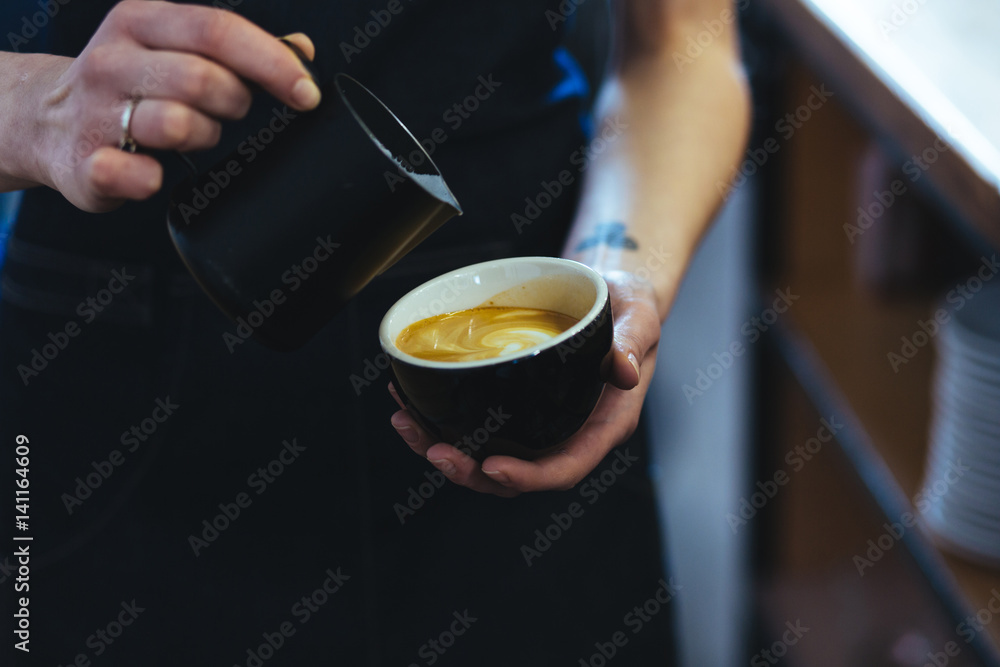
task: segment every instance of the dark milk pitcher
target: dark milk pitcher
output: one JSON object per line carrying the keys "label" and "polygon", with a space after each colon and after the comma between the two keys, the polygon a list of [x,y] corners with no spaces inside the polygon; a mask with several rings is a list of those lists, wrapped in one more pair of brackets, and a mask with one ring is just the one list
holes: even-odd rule
{"label": "dark milk pitcher", "polygon": [[254,155],[243,146],[204,173],[189,178],[173,190],[168,215],[168,230],[184,263],[207,294],[238,325],[235,330],[242,339],[251,336],[273,349],[291,350],[304,344],[365,286],[461,210],[429,156],[400,120],[366,88],[348,75],[337,74],[316,110],[296,114],[268,145]]}

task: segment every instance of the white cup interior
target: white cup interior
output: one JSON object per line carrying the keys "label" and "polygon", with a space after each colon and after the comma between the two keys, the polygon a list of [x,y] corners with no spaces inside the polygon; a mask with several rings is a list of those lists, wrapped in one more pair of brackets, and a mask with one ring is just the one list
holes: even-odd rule
{"label": "white cup interior", "polygon": [[[606,282],[596,271],[575,261],[548,257],[522,257],[490,261],[462,268],[429,281],[411,291],[392,306],[383,319],[379,333],[382,346],[388,353],[411,364],[434,368],[467,368],[487,366],[533,355],[542,350],[570,339],[586,327],[601,311],[608,295]],[[539,308],[559,312],[581,320],[575,326],[542,344],[512,354],[484,360],[457,362],[428,361],[407,354],[396,347],[395,341],[404,328],[420,320],[447,313],[485,306],[503,306]]]}

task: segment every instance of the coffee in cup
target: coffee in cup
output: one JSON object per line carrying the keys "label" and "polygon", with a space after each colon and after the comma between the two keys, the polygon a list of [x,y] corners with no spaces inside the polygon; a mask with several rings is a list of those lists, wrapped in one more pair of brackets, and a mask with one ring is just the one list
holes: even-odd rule
{"label": "coffee in cup", "polygon": [[[499,453],[532,460],[558,446],[579,430],[589,417],[604,389],[601,367],[611,348],[613,325],[608,287],[602,276],[588,266],[569,260],[545,257],[520,257],[487,262],[459,269],[421,285],[399,300],[386,314],[379,329],[380,341],[389,358],[393,382],[403,403],[421,426],[437,440],[452,443],[478,460]],[[501,339],[495,343],[487,340],[492,332]]]}
{"label": "coffee in cup", "polygon": [[485,306],[440,315],[424,319],[408,326],[397,336],[396,345],[403,352],[422,359],[448,362],[483,360],[519,352],[544,343],[575,325],[578,319],[560,312],[528,307],[513,307]]}

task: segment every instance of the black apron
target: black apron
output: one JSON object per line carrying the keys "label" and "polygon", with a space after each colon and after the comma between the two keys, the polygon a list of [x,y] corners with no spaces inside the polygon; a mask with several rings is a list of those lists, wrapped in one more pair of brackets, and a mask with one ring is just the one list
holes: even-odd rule
{"label": "black apron", "polygon": [[[456,487],[408,449],[388,423],[395,406],[387,392],[376,333],[381,316],[396,299],[421,282],[458,266],[503,256],[558,253],[582,175],[572,157],[586,143],[581,114],[585,83],[561,48],[555,2],[281,3],[246,0],[232,7],[277,35],[304,29],[317,42],[321,78],[346,70],[372,89],[435,151],[433,156],[466,211],[370,286],[316,338],[296,353],[276,353],[251,342],[229,347],[223,334],[236,331],[182,271],[165,234],[163,196],[100,216],[82,214],[53,192],[38,189],[27,192],[4,266],[0,314],[0,424],[2,497],[13,498],[15,437],[23,433],[30,441],[30,543],[31,655],[3,648],[13,664],[72,664],[82,653],[96,665],[579,665],[611,660],[628,665],[672,664],[671,604],[646,605],[670,587],[662,571],[657,519],[641,433],[611,454],[585,483],[568,492],[529,494],[507,501]],[[63,4],[47,26],[46,47],[57,53],[78,54],[111,2]],[[16,604],[15,524],[5,510],[0,547],[0,615],[8,626]],[[510,218],[565,168],[577,181],[531,224],[518,230]],[[266,123],[271,110],[260,104],[243,123],[228,124],[222,144],[231,147]],[[485,78],[496,88],[473,112],[463,105]],[[197,157],[205,165],[219,158],[222,148]],[[168,184],[180,174],[168,163]]]}

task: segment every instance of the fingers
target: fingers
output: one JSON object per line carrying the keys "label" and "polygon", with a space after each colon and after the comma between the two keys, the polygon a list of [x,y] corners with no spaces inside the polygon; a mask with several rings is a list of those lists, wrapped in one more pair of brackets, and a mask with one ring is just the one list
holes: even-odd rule
{"label": "fingers", "polygon": [[630,389],[636,386],[641,379],[640,362],[634,350],[639,349],[636,341],[616,332],[613,341],[610,360],[606,373],[606,380],[619,389]]}
{"label": "fingers", "polygon": [[510,498],[520,493],[553,490],[568,490],[585,478],[608,454],[613,448],[626,440],[636,428],[646,392],[650,385],[656,350],[646,356],[644,372],[638,387],[630,391],[607,387],[592,415],[582,429],[558,450],[534,461],[529,461],[507,456],[491,456],[480,464],[453,446],[438,442],[420,428],[407,411],[401,410],[392,416],[391,423],[415,453],[427,459],[453,482],[477,491]]}
{"label": "fingers", "polygon": [[[146,199],[162,185],[162,170],[153,160],[140,156],[117,154],[94,146],[117,147],[120,137],[124,98],[140,99],[131,116],[129,131],[138,146],[185,151],[208,148],[218,143],[221,131],[217,120],[244,118],[251,104],[250,80],[299,111],[317,107],[321,93],[297,55],[289,47],[290,43],[307,58],[315,57],[315,46],[304,33],[289,35],[285,44],[239,15],[216,8],[147,0],[124,0],[113,8],[81,54],[66,67],[49,99],[53,140],[46,145],[46,154],[39,158],[47,180],[77,206],[87,211],[105,211],[120,205],[123,199]],[[71,167],[61,153],[71,156]]]}
{"label": "fingers", "polygon": [[561,449],[560,451],[537,461],[528,461],[506,456],[494,456],[485,460],[482,467],[483,471],[492,480],[505,488],[522,492],[531,492],[551,490],[567,490],[575,486],[584,475],[598,465],[603,458],[603,454],[596,450],[590,453],[576,452],[571,449]]}
{"label": "fingers", "polygon": [[512,497],[520,493],[515,489],[511,489],[495,482],[483,473],[479,463],[453,446],[439,442],[422,430],[405,409],[393,414],[391,421],[392,425],[415,453],[427,459],[453,482],[479,492],[492,494],[504,497]]}
{"label": "fingers", "polygon": [[249,88],[231,71],[214,62],[192,54],[166,51],[154,51],[117,46],[104,45],[94,48],[88,59],[88,74],[99,78],[102,82],[115,81],[135,83],[121,92],[142,99],[165,99],[179,101],[210,116],[225,119],[238,119],[244,117],[249,110],[252,98]]}
{"label": "fingers", "polygon": [[415,453],[426,458],[426,452],[436,441],[423,431],[406,410],[400,410],[393,415],[390,420],[392,425],[397,432]]}
{"label": "fingers", "polygon": [[582,430],[557,451],[534,461],[527,461],[511,457],[497,456],[486,459],[483,464],[483,470],[504,487],[522,492],[532,492],[550,490],[568,490],[577,484],[598,465],[613,447],[625,440],[634,429],[636,422],[631,419],[629,412],[634,409],[637,415],[641,407],[641,399],[638,406],[630,406],[629,393],[609,387],[602,398],[602,402]]}
{"label": "fingers", "polygon": [[177,51],[206,56],[244,78],[254,81],[280,100],[298,110],[312,109],[320,103],[320,91],[296,56],[273,36],[239,15],[215,8],[183,5],[147,0],[127,0],[113,9],[115,23],[142,45],[154,50]]}
{"label": "fingers", "polygon": [[139,145],[147,148],[186,151],[210,148],[218,142],[221,132],[221,124],[179,102],[160,100],[143,100],[137,104],[131,121],[131,135]]}
{"label": "fingers", "polygon": [[114,209],[126,199],[141,200],[150,197],[160,189],[163,175],[161,166],[156,160],[149,156],[127,153],[111,147],[103,147],[98,149],[87,158],[82,165],[82,176],[85,180],[84,188],[86,200],[84,208],[93,212],[100,212]]}
{"label": "fingers", "polygon": [[435,467],[446,475],[452,482],[481,493],[488,493],[503,497],[513,497],[521,493],[516,489],[510,488],[498,483],[483,472],[480,464],[469,456],[452,446],[444,443],[437,443],[427,450],[427,458]]}
{"label": "fingers", "polygon": [[[611,294],[613,315],[615,323],[611,359],[606,371],[606,379],[615,387],[628,390],[637,386],[641,383],[645,357],[658,346],[661,330],[661,324],[656,308],[655,294],[649,289],[632,284],[629,279],[615,276],[606,276]],[[653,372],[651,367],[646,372]]]}
{"label": "fingers", "polygon": [[293,43],[298,48],[302,51],[309,61],[313,61],[315,58],[315,46],[309,37],[303,33],[295,33],[285,36],[283,39]]}
{"label": "fingers", "polygon": [[406,407],[404,403],[401,399],[393,383],[391,381],[388,385],[388,390],[391,395],[397,404],[401,409],[405,409]]}
{"label": "fingers", "polygon": [[[646,373],[638,388],[628,391],[607,387],[594,412],[582,429],[558,450],[532,462],[505,456],[496,456],[485,459],[482,470],[505,488],[523,492],[533,492],[551,490],[567,490],[577,485],[604,459],[613,448],[626,440],[635,430],[652,373]],[[651,363],[655,354],[649,357],[647,363]]]}

